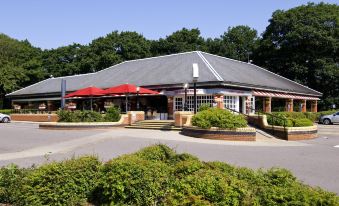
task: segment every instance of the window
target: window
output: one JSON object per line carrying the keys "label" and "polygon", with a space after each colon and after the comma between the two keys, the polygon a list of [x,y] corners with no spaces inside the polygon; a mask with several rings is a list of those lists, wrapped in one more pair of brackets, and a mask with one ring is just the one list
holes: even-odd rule
{"label": "window", "polygon": [[228,109],[228,108],[232,110],[239,111],[239,97],[237,96],[224,96],[224,100],[223,98],[224,104],[224,108],[227,109]]}
{"label": "window", "polygon": [[174,100],[174,111],[182,111],[183,105],[184,101],[183,103],[183,98],[181,97],[175,97]]}
{"label": "window", "polygon": [[[197,98],[197,109],[198,109],[200,105],[205,104],[210,104],[210,106],[212,106],[214,101],[214,96],[212,95],[198,95]],[[184,98],[182,97],[175,97],[174,100],[174,111],[182,111],[182,109],[184,102]],[[192,95],[188,95],[187,98],[187,103],[188,111],[194,111],[194,96]]]}

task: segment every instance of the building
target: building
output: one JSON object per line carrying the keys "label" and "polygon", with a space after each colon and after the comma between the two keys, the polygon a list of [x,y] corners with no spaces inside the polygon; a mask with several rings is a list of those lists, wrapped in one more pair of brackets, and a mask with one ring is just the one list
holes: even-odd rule
{"label": "building", "polygon": [[[212,105],[218,103],[224,107],[245,113],[252,112],[250,108],[270,112],[274,110],[297,111],[317,111],[317,100],[323,95],[319,92],[252,64],[197,51],[128,61],[121,63],[100,71],[93,73],[47,79],[6,95],[11,100],[13,107],[24,109],[38,109],[42,103],[46,104],[48,110],[55,110],[60,106],[61,94],[61,80],[65,78],[67,85],[67,94],[85,87],[94,86],[104,89],[121,84],[128,83],[159,91],[161,95],[139,97],[144,110],[151,108],[159,113],[166,113],[170,118],[175,110],[182,110],[184,101],[184,84],[188,82],[189,86],[187,93],[187,106],[189,110],[193,111],[192,64],[197,63],[199,67],[199,77],[197,81],[197,97],[198,105],[205,103]],[[123,97],[102,97],[98,102],[98,107],[103,108],[103,100],[111,99],[116,105],[124,104]],[[130,97],[131,101],[130,109],[133,109],[134,97]]]}

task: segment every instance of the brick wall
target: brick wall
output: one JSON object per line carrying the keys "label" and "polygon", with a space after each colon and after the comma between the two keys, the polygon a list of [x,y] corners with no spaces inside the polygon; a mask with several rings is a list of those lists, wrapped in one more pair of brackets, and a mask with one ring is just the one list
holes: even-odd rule
{"label": "brick wall", "polygon": [[55,114],[12,114],[10,115],[13,122],[14,121],[25,121],[42,122],[57,122],[58,120],[58,116]]}

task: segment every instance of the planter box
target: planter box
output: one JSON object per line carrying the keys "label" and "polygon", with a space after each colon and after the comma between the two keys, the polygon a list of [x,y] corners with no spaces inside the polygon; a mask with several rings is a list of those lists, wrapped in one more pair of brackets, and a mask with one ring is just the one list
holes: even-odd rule
{"label": "planter box", "polygon": [[11,114],[11,120],[14,121],[24,121],[41,122],[57,122],[59,118],[58,117],[56,114]]}
{"label": "planter box", "polygon": [[204,129],[196,127],[184,127],[181,133],[188,136],[200,138],[213,139],[220,140],[241,141],[255,141],[256,139],[256,130],[253,128],[249,128],[225,129],[212,128],[210,129]]}
{"label": "planter box", "polygon": [[273,126],[268,124],[266,115],[252,115],[248,117],[248,122],[253,124],[257,126],[267,132],[281,139],[294,141],[295,140],[303,140],[312,139],[317,137],[317,127],[316,125],[304,127],[291,127]]}

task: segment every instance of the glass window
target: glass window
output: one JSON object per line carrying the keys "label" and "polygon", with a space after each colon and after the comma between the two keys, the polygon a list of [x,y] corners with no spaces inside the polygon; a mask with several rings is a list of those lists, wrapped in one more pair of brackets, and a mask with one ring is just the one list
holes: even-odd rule
{"label": "glass window", "polygon": [[224,100],[223,98],[224,104],[224,108],[227,109],[227,108],[237,111],[239,111],[239,97],[237,96],[224,96]]}
{"label": "glass window", "polygon": [[[214,100],[214,96],[212,95],[197,95],[197,109],[203,104],[209,104],[211,107],[213,104]],[[174,111],[182,111],[182,109],[184,102],[184,98],[182,97],[175,97],[174,100]],[[192,95],[188,95],[187,98],[187,103],[188,111],[194,111],[194,96]]]}

